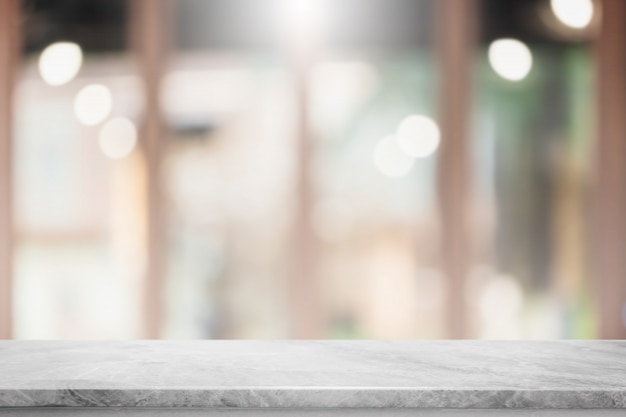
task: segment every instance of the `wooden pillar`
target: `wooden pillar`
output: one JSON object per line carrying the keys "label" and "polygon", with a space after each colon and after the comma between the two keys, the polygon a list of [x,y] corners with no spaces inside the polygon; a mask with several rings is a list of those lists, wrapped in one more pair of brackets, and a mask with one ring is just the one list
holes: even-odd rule
{"label": "wooden pillar", "polygon": [[139,142],[145,162],[147,202],[146,234],[147,262],[143,293],[144,337],[152,339],[159,338],[163,319],[164,302],[163,291],[166,264],[165,227],[162,192],[161,170],[164,139],[164,123],[160,106],[159,96],[161,80],[166,63],[166,52],[169,40],[167,2],[163,0],[132,0],[129,26],[132,42],[138,59],[139,73],[143,83],[145,105],[143,116],[139,130],[140,134]]}
{"label": "wooden pillar", "polygon": [[596,166],[593,197],[594,209],[593,238],[594,270],[591,276],[595,283],[600,322],[599,337],[605,339],[622,339],[626,337],[626,332],[623,319],[626,300],[626,106],[626,16],[626,2],[622,0],[602,0],[602,23],[596,46],[597,133]]}
{"label": "wooden pillar", "polygon": [[475,53],[477,6],[476,0],[436,0],[437,26],[437,51],[439,59],[439,119],[442,136],[441,145],[439,150],[438,171],[439,206],[442,229],[442,269],[448,283],[448,290],[446,318],[448,338],[467,338],[467,327],[465,293],[465,281],[468,274],[469,261],[468,232],[466,225],[467,196],[469,167],[470,112],[471,106],[470,91],[471,91],[473,59]]}
{"label": "wooden pillar", "polygon": [[311,211],[314,201],[311,176],[312,140],[311,126],[309,121],[308,73],[310,67],[308,59],[296,63],[294,71],[297,103],[296,150],[297,171],[296,210],[294,229],[293,266],[293,273],[291,277],[291,304],[293,313],[291,336],[298,339],[317,339],[325,337],[323,326],[323,309],[321,305],[320,289],[315,270],[316,264],[316,252],[315,241],[310,225]]}
{"label": "wooden pillar", "polygon": [[20,45],[19,0],[1,0],[0,5],[0,339],[8,339],[12,337],[12,294],[13,254],[14,238],[12,204],[13,199],[12,182],[13,95],[19,58]]}
{"label": "wooden pillar", "polygon": [[289,288],[291,322],[290,337],[298,339],[317,339],[326,337],[324,325],[325,321],[324,310],[321,304],[320,284],[315,270],[317,254],[316,241],[311,228],[311,212],[314,202],[314,194],[311,175],[311,166],[313,139],[312,127],[310,123],[309,94],[308,82],[310,70],[319,56],[320,45],[314,42],[309,43],[291,39],[284,43],[290,63],[295,87],[296,121],[295,131],[296,169],[295,210],[293,234],[292,261]]}

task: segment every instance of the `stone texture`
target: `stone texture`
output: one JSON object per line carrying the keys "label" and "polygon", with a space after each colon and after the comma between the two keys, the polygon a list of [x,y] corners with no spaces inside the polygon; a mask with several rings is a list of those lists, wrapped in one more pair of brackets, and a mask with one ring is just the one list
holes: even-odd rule
{"label": "stone texture", "polygon": [[564,409],[583,408],[626,408],[626,341],[544,341],[540,342],[520,341],[131,341],[124,342],[27,341],[0,341],[0,407],[66,406],[71,407],[113,407],[296,408],[528,408]]}

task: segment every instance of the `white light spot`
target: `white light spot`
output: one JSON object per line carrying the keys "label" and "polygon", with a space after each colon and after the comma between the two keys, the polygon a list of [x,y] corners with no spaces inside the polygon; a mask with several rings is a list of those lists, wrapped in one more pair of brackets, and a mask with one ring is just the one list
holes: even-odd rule
{"label": "white light spot", "polygon": [[72,80],[78,73],[82,64],[82,51],[78,44],[68,42],[58,42],[50,45],[44,49],[39,58],[38,64],[41,77],[48,85],[57,86],[65,84]]}
{"label": "white light spot", "polygon": [[395,136],[387,136],[380,140],[375,147],[373,155],[373,159],[375,166],[383,175],[394,178],[406,176],[411,170],[414,163],[414,158],[407,154],[401,149]]}
{"label": "white light spot", "polygon": [[137,130],[133,122],[126,118],[112,118],[101,127],[99,134],[99,144],[101,149],[106,156],[113,159],[120,159],[129,155],[135,147],[137,140]]}
{"label": "white light spot", "polygon": [[429,156],[435,152],[439,145],[440,141],[440,131],[438,126],[431,118],[420,115],[415,115],[405,118],[399,125],[396,132],[397,140],[400,148],[409,155],[418,158],[423,158]]}
{"label": "white light spot", "polygon": [[514,39],[501,39],[495,41],[489,46],[488,57],[490,64],[495,72],[503,78],[512,81],[521,81],[528,75],[532,67],[533,61],[532,55],[530,49],[523,43]]}
{"label": "white light spot", "polygon": [[565,25],[577,29],[583,29],[589,25],[593,17],[594,9],[592,0],[551,0],[551,8],[555,16]]}
{"label": "white light spot", "polygon": [[276,5],[278,20],[278,24],[282,32],[282,36],[290,42],[300,42],[309,43],[321,38],[325,29],[327,18],[328,7],[327,0],[277,0]]}
{"label": "white light spot", "polygon": [[88,126],[97,125],[106,119],[109,115],[112,109],[112,94],[108,87],[100,84],[93,84],[82,88],[76,96],[74,103],[74,111],[76,116],[81,123]]}

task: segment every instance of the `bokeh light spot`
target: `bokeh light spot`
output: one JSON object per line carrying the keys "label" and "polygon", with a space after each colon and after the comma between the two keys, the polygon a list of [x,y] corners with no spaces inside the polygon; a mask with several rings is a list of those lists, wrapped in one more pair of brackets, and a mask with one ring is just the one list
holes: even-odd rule
{"label": "bokeh light spot", "polygon": [[109,115],[112,109],[112,94],[109,88],[100,84],[91,84],[81,89],[75,98],[74,105],[74,111],[76,116],[81,123],[88,126],[96,125],[104,121]]}
{"label": "bokeh light spot", "polygon": [[592,0],[551,0],[551,9],[560,22],[569,27],[577,29],[582,29],[588,26],[593,18],[594,8]]}
{"label": "bokeh light spot", "polygon": [[74,43],[68,42],[57,42],[46,47],[41,54],[38,61],[39,71],[42,78],[47,84],[54,86],[59,86],[67,83],[76,77],[81,67],[83,58],[80,46]]}
{"label": "bokeh light spot", "polygon": [[523,43],[514,39],[500,39],[493,42],[489,47],[488,54],[488,58],[491,66],[496,73],[503,78],[512,81],[521,81],[527,76],[532,68],[533,62],[532,54],[529,48]]}
{"label": "bokeh light spot", "polygon": [[399,125],[396,132],[396,137],[400,148],[412,157],[423,158],[432,155],[438,147],[440,142],[440,130],[435,121],[428,117],[420,115],[415,115],[405,118]]}
{"label": "bokeh light spot", "polygon": [[374,150],[373,157],[374,164],[379,172],[386,176],[394,178],[402,177],[408,174],[412,169],[414,162],[414,158],[401,149],[395,136],[387,136],[380,140],[377,144]]}
{"label": "bokeh light spot", "polygon": [[137,142],[137,130],[133,122],[126,118],[112,118],[101,127],[99,134],[99,144],[102,151],[107,157],[114,159],[121,159],[129,155],[134,148]]}

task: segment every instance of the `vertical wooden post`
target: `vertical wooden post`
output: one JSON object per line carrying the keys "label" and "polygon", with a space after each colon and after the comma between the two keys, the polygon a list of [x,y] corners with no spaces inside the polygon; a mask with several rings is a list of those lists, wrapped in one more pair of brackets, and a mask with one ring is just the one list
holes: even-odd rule
{"label": "vertical wooden post", "polygon": [[442,269],[448,281],[447,314],[447,332],[449,337],[455,339],[467,337],[467,331],[465,297],[465,282],[468,272],[468,238],[466,224],[468,162],[468,153],[470,129],[470,95],[472,78],[473,56],[475,52],[477,9],[476,0],[436,0],[437,13],[439,69],[439,118],[442,135],[442,140],[439,152],[438,177],[439,203],[442,227]]}
{"label": "vertical wooden post", "polygon": [[144,332],[146,337],[152,339],[159,338],[164,308],[163,289],[166,264],[165,233],[161,179],[161,166],[164,136],[164,124],[160,107],[159,94],[161,81],[166,62],[166,53],[169,37],[166,2],[162,0],[133,0],[130,21],[131,37],[139,62],[139,74],[143,81],[145,105],[143,117],[140,128],[140,145],[145,159],[147,196],[147,264],[143,297]]}
{"label": "vertical wooden post", "polygon": [[626,301],[626,112],[626,24],[626,2],[622,0],[602,0],[602,22],[600,32],[596,42],[597,128],[596,175],[594,179],[594,270],[592,278],[597,285],[597,303],[600,319],[599,337],[606,339],[621,339],[626,337],[623,314]]}
{"label": "vertical wooden post", "polygon": [[296,148],[296,182],[295,197],[296,203],[293,232],[292,262],[289,287],[291,322],[290,337],[301,339],[325,338],[323,310],[321,306],[320,288],[315,269],[316,265],[316,247],[310,224],[311,211],[314,201],[311,173],[312,143],[312,128],[310,124],[309,93],[309,72],[319,54],[320,45],[316,42],[303,42],[297,39],[287,39],[284,46],[288,56],[294,81],[296,108],[295,144]]}
{"label": "vertical wooden post", "polygon": [[315,271],[315,242],[310,225],[311,208],[314,202],[311,181],[311,128],[309,120],[309,113],[308,74],[311,60],[301,57],[295,64],[294,69],[298,118],[296,127],[297,153],[296,159],[297,163],[296,213],[294,227],[295,241],[293,259],[293,265],[291,301],[293,315],[292,330],[292,337],[300,339],[323,338],[324,334],[322,311],[319,294],[320,290]]}
{"label": "vertical wooden post", "polygon": [[19,0],[1,0],[0,5],[0,339],[7,339],[12,337],[12,298],[13,252],[14,241],[12,203],[13,199],[12,186],[12,161],[13,113],[13,95],[19,58],[20,44],[19,8],[20,4]]}

